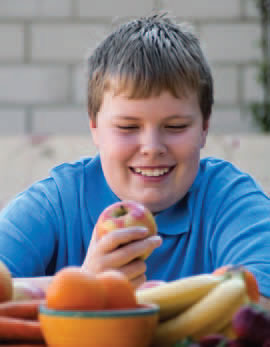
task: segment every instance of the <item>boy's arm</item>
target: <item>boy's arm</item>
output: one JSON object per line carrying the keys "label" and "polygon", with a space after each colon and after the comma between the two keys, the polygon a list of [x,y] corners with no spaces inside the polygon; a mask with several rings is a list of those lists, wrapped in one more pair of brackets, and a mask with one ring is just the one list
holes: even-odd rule
{"label": "boy's arm", "polygon": [[56,185],[53,180],[46,180],[36,183],[19,195],[4,208],[0,213],[0,260],[4,262],[14,277],[25,277],[34,275],[45,276],[47,267],[56,252],[57,242],[58,237],[57,235],[63,224],[63,215],[60,206],[61,204],[58,197]]}

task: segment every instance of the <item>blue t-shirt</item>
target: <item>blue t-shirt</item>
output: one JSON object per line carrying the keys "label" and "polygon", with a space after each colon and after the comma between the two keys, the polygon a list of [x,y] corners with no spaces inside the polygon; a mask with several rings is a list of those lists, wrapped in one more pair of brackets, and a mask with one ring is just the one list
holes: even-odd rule
{"label": "blue t-shirt", "polygon": [[[230,163],[216,158],[205,158],[200,161],[200,166],[195,180],[185,197],[175,204],[155,216],[159,233],[163,239],[162,245],[152,253],[147,260],[147,279],[171,280],[196,274],[212,272],[216,268],[226,264],[242,264],[254,273],[259,283],[261,293],[270,298],[270,200],[250,175],[242,172]],[[16,197],[0,214],[0,260],[6,263],[13,275],[20,277],[51,275],[64,266],[82,264],[91,238],[92,231],[99,216],[105,207],[119,200],[109,187],[102,172],[100,156],[93,158],[86,158],[74,163],[66,163],[54,168],[48,178],[36,183]]]}

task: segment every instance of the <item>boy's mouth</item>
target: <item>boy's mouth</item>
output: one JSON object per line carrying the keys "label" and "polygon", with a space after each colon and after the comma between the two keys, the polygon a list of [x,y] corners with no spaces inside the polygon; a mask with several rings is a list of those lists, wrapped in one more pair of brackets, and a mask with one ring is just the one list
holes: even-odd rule
{"label": "boy's mouth", "polygon": [[170,166],[172,167],[165,167],[153,168],[147,167],[143,168],[135,167],[130,167],[131,171],[138,175],[150,177],[158,177],[167,175],[167,174],[173,170],[174,166]]}

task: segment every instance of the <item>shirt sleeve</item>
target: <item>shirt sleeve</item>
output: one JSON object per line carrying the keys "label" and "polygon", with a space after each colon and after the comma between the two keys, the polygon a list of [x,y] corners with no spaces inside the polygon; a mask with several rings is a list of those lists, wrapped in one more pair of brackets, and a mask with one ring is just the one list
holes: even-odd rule
{"label": "shirt sleeve", "polygon": [[242,175],[227,182],[215,198],[215,202],[211,206],[215,217],[212,221],[213,232],[210,246],[211,250],[213,264],[215,268],[219,267],[226,264],[241,264],[254,273],[259,284],[261,294],[270,298],[270,199],[264,193],[248,175]]}
{"label": "shirt sleeve", "polygon": [[57,188],[53,179],[49,178],[48,179],[38,182],[19,195],[2,210],[0,216],[0,260],[6,264],[14,277],[44,276],[56,249],[57,243],[57,231],[62,222],[61,211],[61,205]]}

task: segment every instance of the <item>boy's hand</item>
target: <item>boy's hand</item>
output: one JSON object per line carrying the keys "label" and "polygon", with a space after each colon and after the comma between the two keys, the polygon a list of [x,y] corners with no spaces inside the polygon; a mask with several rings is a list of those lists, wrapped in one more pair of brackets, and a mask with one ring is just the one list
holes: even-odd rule
{"label": "boy's hand", "polygon": [[82,267],[83,270],[96,274],[106,270],[112,269],[119,270],[125,274],[136,289],[146,281],[145,273],[146,269],[146,265],[142,257],[146,253],[151,252],[156,248],[160,246],[162,241],[159,236],[147,236],[148,232],[147,228],[141,227],[131,227],[112,231],[105,235],[98,241],[95,229]]}

